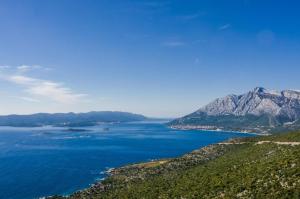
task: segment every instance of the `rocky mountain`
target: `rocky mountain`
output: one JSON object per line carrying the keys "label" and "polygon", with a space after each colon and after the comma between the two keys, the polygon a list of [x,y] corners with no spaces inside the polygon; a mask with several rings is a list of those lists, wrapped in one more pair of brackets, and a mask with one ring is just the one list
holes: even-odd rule
{"label": "rocky mountain", "polygon": [[259,132],[272,132],[278,130],[289,129],[295,129],[299,127],[300,121],[300,91],[292,90],[275,91],[266,89],[261,87],[258,87],[242,95],[230,95],[217,99],[193,113],[170,122],[169,125],[175,128],[194,129],[208,129],[239,130]]}
{"label": "rocky mountain", "polygon": [[56,113],[52,114],[46,113],[40,113],[28,115],[12,115],[0,116],[0,126],[7,126],[24,127],[29,126],[29,127],[46,125],[63,126],[73,127],[80,126],[90,126],[95,125],[99,123],[114,122],[124,122],[141,121],[147,119],[146,117],[142,115],[125,112],[111,111],[92,111],[94,112],[82,113]]}

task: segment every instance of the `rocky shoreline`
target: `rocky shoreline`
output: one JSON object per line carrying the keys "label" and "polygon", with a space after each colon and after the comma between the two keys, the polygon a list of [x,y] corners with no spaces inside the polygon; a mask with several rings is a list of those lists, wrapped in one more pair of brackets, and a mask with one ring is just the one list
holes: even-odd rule
{"label": "rocky shoreline", "polygon": [[105,180],[98,182],[86,189],[77,192],[68,196],[56,196],[48,197],[48,199],[94,199],[137,198],[228,198],[281,198],[281,196],[287,196],[283,198],[299,198],[299,194],[300,182],[298,177],[299,169],[300,132],[292,132],[278,135],[237,138],[204,147],[186,154],[180,157],[167,159],[156,160],[144,163],[133,164],[107,171],[109,175]]}
{"label": "rocky shoreline", "polygon": [[[127,184],[125,183],[134,182],[139,180],[143,180],[152,176],[158,175],[167,171],[174,171],[180,169],[187,169],[199,164],[203,164],[209,161],[221,156],[231,148],[231,146],[220,143],[213,144],[196,150],[195,150],[180,157],[174,158],[154,160],[149,162],[140,163],[132,164],[117,168],[111,168],[106,171],[107,177],[100,181],[96,182],[86,189],[81,190],[72,194],[68,196],[50,196],[45,199],[71,199],[88,198],[96,194],[100,194],[108,192],[115,189],[121,188]],[[235,138],[226,142],[234,142]]]}

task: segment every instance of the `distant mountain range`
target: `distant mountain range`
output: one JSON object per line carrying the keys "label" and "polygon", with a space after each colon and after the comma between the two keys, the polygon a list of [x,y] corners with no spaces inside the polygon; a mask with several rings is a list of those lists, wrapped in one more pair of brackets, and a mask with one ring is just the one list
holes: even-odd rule
{"label": "distant mountain range", "polygon": [[263,133],[276,132],[278,131],[300,129],[300,91],[294,90],[288,90],[278,91],[270,90],[260,87],[258,87],[242,95],[230,95],[217,99],[195,112],[181,118],[171,121],[169,125],[174,128],[187,129],[198,129],[215,130],[219,129],[223,130],[244,131]]}
{"label": "distant mountain range", "polygon": [[28,115],[12,115],[0,116],[0,126],[28,127],[41,126],[46,125],[63,126],[74,127],[87,126],[91,126],[95,125],[99,123],[120,122],[124,122],[141,121],[147,119],[146,117],[142,115],[125,112],[100,111],[99,112],[93,111],[95,112],[81,113],[56,113],[52,114],[46,113],[40,113]]}

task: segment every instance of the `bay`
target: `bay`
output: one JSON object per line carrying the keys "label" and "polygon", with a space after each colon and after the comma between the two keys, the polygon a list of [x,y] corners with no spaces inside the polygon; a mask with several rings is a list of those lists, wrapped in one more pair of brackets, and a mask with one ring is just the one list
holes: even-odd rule
{"label": "bay", "polygon": [[105,177],[105,171],[111,168],[123,166],[127,164],[148,161],[155,159],[175,157],[180,156],[193,150],[211,144],[220,142],[230,138],[248,136],[252,135],[242,133],[182,130],[169,129],[162,121],[147,122],[108,124],[91,127],[78,128],[74,129],[51,127],[22,128],[6,127],[0,127],[0,199],[30,199],[57,194],[66,195],[78,190],[88,187],[93,183]]}

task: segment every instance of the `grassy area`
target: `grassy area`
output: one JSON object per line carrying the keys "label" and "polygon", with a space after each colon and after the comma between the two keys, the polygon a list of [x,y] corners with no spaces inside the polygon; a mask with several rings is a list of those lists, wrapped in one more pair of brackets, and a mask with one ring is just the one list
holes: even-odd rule
{"label": "grassy area", "polygon": [[147,168],[156,167],[162,164],[164,164],[168,162],[168,160],[157,160],[159,161],[154,161],[143,163],[136,164],[132,165],[132,166],[140,168]]}
{"label": "grassy area", "polygon": [[[287,145],[279,145],[274,142],[300,142],[300,131],[291,133],[268,136],[250,138],[238,139],[226,142],[228,144],[212,145],[192,152],[182,157],[166,160],[140,164],[130,165],[116,170],[113,175],[102,182],[86,190],[76,193],[69,197],[70,199],[87,198],[125,198],[176,198],[180,199],[185,198],[271,198],[300,198],[300,145],[295,146]],[[260,144],[256,143],[262,140],[271,142]]]}

